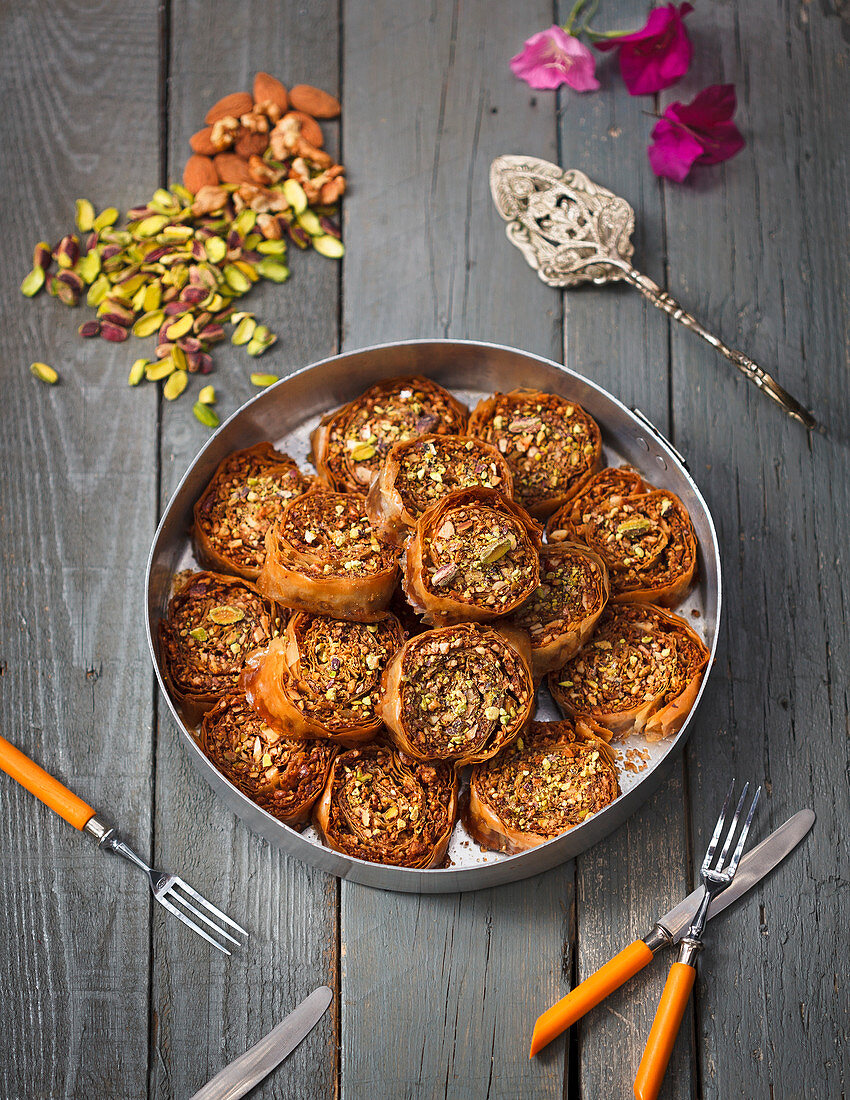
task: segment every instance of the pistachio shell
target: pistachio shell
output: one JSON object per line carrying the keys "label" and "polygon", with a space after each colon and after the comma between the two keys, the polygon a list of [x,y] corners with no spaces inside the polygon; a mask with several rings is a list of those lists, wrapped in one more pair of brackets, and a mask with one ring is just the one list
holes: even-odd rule
{"label": "pistachio shell", "polygon": [[256,251],[263,255],[274,256],[281,256],[286,254],[287,248],[285,240],[280,239],[261,240],[256,246]]}
{"label": "pistachio shell", "polygon": [[167,400],[172,401],[181,395],[188,385],[188,375],[185,370],[176,370],[168,378],[163,389],[163,395]]}
{"label": "pistachio shell", "polygon": [[290,272],[288,267],[284,264],[271,259],[263,259],[257,266],[257,270],[258,274],[267,279],[276,283],[283,283],[289,278]]}
{"label": "pistachio shell", "polygon": [[228,285],[239,294],[243,294],[250,290],[252,284],[247,275],[233,264],[229,264],[224,267],[223,272],[226,281]]}
{"label": "pistachio shell", "polygon": [[81,232],[86,233],[90,232],[94,228],[95,215],[95,211],[92,203],[85,199],[78,199],[76,202],[76,223],[77,227]]}
{"label": "pistachio shell", "polygon": [[30,370],[33,375],[44,383],[52,385],[57,383],[59,377],[55,369],[42,362],[35,362],[30,365]]}
{"label": "pistachio shell", "polygon": [[42,267],[35,267],[23,280],[20,287],[22,293],[28,297],[33,297],[44,285],[46,276],[45,271]]}
{"label": "pistachio shell", "polygon": [[323,230],[318,217],[312,210],[307,209],[297,216],[298,224],[312,237],[323,236]]}
{"label": "pistachio shell", "polygon": [[224,258],[227,252],[227,246],[225,241],[219,237],[212,237],[203,242],[204,247],[208,260],[214,263],[220,263]]}
{"label": "pistachio shell", "polygon": [[227,605],[218,605],[209,610],[208,616],[212,621],[220,625],[231,625],[241,621],[244,617],[244,610]]}
{"label": "pistachio shell", "polygon": [[104,210],[95,217],[92,228],[96,231],[100,231],[114,225],[119,216],[119,211],[113,207],[109,207]]}
{"label": "pistachio shell", "polygon": [[161,303],[162,293],[161,283],[155,282],[148,285],[145,290],[143,308],[145,312],[151,312],[158,309]]}
{"label": "pistachio shell", "polygon": [[145,371],[148,381],[158,381],[166,378],[174,372],[175,366],[173,359],[169,356],[147,367]]}
{"label": "pistachio shell", "polygon": [[179,183],[172,183],[170,187],[171,192],[183,203],[188,205],[194,203],[194,195],[185,187]]}
{"label": "pistachio shell", "polygon": [[254,265],[242,259],[238,259],[234,261],[234,266],[240,271],[252,282],[257,282],[260,278]]}
{"label": "pistachio shell", "polygon": [[169,222],[169,218],[165,215],[153,215],[142,220],[136,227],[134,235],[138,238],[145,238],[152,237],[159,233]]}
{"label": "pistachio shell", "polygon": [[250,316],[245,316],[238,324],[231,337],[231,341],[235,346],[240,346],[248,343],[251,339],[257,326],[256,321]]}
{"label": "pistachio shell", "polygon": [[166,332],[167,338],[172,341],[175,341],[181,337],[186,335],[191,331],[193,323],[193,314],[186,312],[169,326]]}
{"label": "pistachio shell", "polygon": [[92,285],[100,273],[101,267],[101,260],[99,254],[95,251],[90,251],[78,261],[75,269],[87,285]]}
{"label": "pistachio shell", "polygon": [[296,215],[301,214],[308,207],[308,200],[303,188],[297,180],[291,179],[287,179],[283,185],[283,194]]}
{"label": "pistachio shell", "polygon": [[174,362],[176,369],[184,371],[187,370],[187,358],[186,353],[182,348],[175,344],[171,349],[171,356]]}
{"label": "pistachio shell", "polygon": [[220,420],[216,412],[207,404],[197,401],[193,407],[193,412],[196,418],[204,425],[213,429],[219,426]]}
{"label": "pistachio shell", "polygon": [[484,564],[491,564],[503,557],[511,548],[511,542],[507,539],[502,539],[485,545],[479,554],[479,560]]}
{"label": "pistachio shell", "polygon": [[253,210],[245,209],[239,213],[233,223],[233,227],[241,236],[248,235],[256,224],[257,215]]}
{"label": "pistachio shell", "polygon": [[145,375],[145,368],[149,365],[149,361],[143,357],[134,362],[130,370],[127,383],[131,386],[137,386]]}
{"label": "pistachio shell", "polygon": [[101,274],[92,284],[89,289],[86,298],[87,304],[91,307],[96,307],[102,304],[110,290],[110,283],[108,279],[105,275]]}
{"label": "pistachio shell", "polygon": [[322,255],[331,258],[337,259],[342,257],[345,251],[343,243],[338,239],[328,234],[321,236],[312,238],[312,244],[314,249]]}
{"label": "pistachio shell", "polygon": [[165,315],[163,311],[158,309],[145,314],[136,321],[133,327],[133,334],[138,337],[145,337],[151,335],[157,331],[164,321]]}

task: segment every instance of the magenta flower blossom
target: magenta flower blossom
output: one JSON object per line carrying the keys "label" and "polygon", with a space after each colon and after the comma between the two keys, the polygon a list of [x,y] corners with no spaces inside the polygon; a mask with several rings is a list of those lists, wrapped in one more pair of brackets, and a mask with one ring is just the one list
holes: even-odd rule
{"label": "magenta flower blossom", "polygon": [[682,19],[693,10],[691,3],[684,2],[678,6],[672,3],[652,10],[644,27],[637,32],[612,37],[605,41],[595,43],[597,49],[604,51],[618,49],[622,77],[631,95],[651,94],[673,85],[685,75],[691,62],[692,46]]}
{"label": "magenta flower blossom", "polygon": [[595,76],[595,59],[589,48],[559,26],[555,25],[533,35],[524,44],[523,50],[511,59],[510,66],[514,75],[536,89],[552,90],[565,83],[579,93],[598,89],[600,85]]}
{"label": "magenta flower blossom", "polygon": [[667,107],[652,132],[652,143],[647,150],[654,174],[682,182],[695,164],[716,164],[731,158],[744,147],[744,139],[732,120],[736,107],[736,97],[734,85],[709,85],[688,104],[674,102]]}

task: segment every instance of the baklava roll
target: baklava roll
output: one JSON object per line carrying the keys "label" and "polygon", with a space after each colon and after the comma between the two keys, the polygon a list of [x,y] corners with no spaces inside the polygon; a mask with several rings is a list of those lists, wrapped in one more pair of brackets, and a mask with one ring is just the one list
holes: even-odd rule
{"label": "baklava roll", "polygon": [[505,456],[513,474],[514,497],[534,517],[544,519],[576,494],[600,465],[602,449],[600,429],[592,417],[578,404],[560,396],[519,388],[506,394],[498,393],[480,402],[470,416],[469,433],[485,440]]}
{"label": "baklava roll", "polygon": [[474,623],[466,623],[428,631],[408,641],[391,659],[384,674],[382,696],[378,709],[391,738],[400,750],[417,759],[447,761],[459,766],[488,759],[520,734],[531,717],[535,699],[527,634],[509,627],[496,628]]}
{"label": "baklava roll", "polygon": [[374,385],[358,398],[325,417],[311,435],[312,461],[327,486],[341,492],[365,494],[390,448],[398,442],[423,434],[464,434],[469,411],[444,388],[427,378],[417,376],[391,379]]}
{"label": "baklava roll", "polygon": [[[658,490],[643,482],[626,495],[621,491],[622,471],[606,470],[591,481],[584,491],[553,517],[549,526],[549,539],[554,542],[566,538],[578,540],[596,551],[605,560],[610,572],[612,598],[613,602],[642,602],[674,607],[685,597],[692,584],[696,569],[697,553],[696,537],[687,511],[679,498],[668,490]],[[637,475],[628,471],[630,481]]]}
{"label": "baklava roll", "polygon": [[467,832],[483,848],[513,854],[526,851],[563,834],[613,802],[620,793],[614,752],[594,731],[592,724],[581,718],[556,722],[532,722],[522,736],[491,759],[472,768],[468,794],[462,802],[462,820]]}
{"label": "baklava roll", "polygon": [[538,586],[541,528],[520,506],[492,489],[475,487],[450,493],[420,515],[403,557],[403,584],[408,600],[429,624],[444,625],[460,621],[490,621],[509,614],[527,599]]}
{"label": "baklava roll", "polygon": [[561,667],[582,648],[589,638],[607,603],[609,594],[608,571],[602,558],[586,546],[567,542],[544,545],[540,551],[540,582],[532,596],[514,612],[510,621],[528,633],[531,641],[532,671],[536,681],[550,671]]}
{"label": "baklava roll", "polygon": [[159,625],[159,640],[163,672],[169,692],[188,724],[195,725],[219,697],[237,688],[238,680],[249,652],[267,644],[280,633],[281,614],[272,601],[263,597],[250,581],[205,571],[191,574],[184,579],[168,605],[166,618]]}
{"label": "baklava roll", "polygon": [[373,621],[382,617],[392,598],[398,574],[395,550],[378,541],[366,516],[364,499],[359,496],[315,489],[289,502],[266,535],[266,557],[256,585],[262,593],[289,608],[356,621]]}
{"label": "baklava roll", "polygon": [[438,866],[444,859],[457,815],[457,773],[451,766],[437,762],[425,763],[410,759],[381,740],[340,753],[333,762],[326,786],[314,812],[314,822],[327,846],[346,855],[371,862],[418,869]]}
{"label": "baklava roll", "polygon": [[586,715],[616,734],[642,733],[648,741],[657,741],[675,734],[682,726],[695,701],[709,658],[709,651],[684,620],[658,607],[648,604],[609,604],[590,642],[560,670],[549,673],[548,684],[555,701],[566,716]]}
{"label": "baklava roll", "polygon": [[258,576],[264,559],[266,533],[287,502],[309,490],[315,479],[301,472],[294,460],[277,450],[268,442],[262,442],[224,458],[194,508],[193,540],[199,560],[208,568],[241,576],[253,580]]}
{"label": "baklava roll", "polygon": [[404,440],[391,448],[372,483],[367,496],[367,512],[378,538],[402,547],[422,513],[449,493],[478,485],[496,490],[506,497],[512,497],[512,476],[504,456],[482,440],[470,437],[429,434]]}
{"label": "baklava roll", "polygon": [[240,685],[259,714],[289,736],[299,738],[326,738],[349,745],[370,740],[380,731],[381,721],[376,712],[381,692],[381,678],[388,661],[404,641],[405,635],[398,620],[391,613],[373,623],[349,622],[297,611],[290,617],[283,635],[249,657]]}
{"label": "baklava roll", "polygon": [[230,782],[259,806],[287,825],[300,830],[309,821],[312,808],[325,786],[332,761],[339,748],[327,740],[302,741],[286,737],[278,730],[265,723],[240,692],[222,696],[204,717],[199,736],[201,747],[209,759]]}

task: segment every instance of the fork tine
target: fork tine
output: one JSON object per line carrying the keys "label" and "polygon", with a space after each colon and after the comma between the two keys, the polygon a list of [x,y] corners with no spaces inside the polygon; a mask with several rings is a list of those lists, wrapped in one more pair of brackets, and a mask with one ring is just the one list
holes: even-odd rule
{"label": "fork tine", "polygon": [[174,885],[166,892],[172,901],[181,905],[193,913],[209,927],[213,929],[216,933],[237,946],[242,946],[239,940],[218,925],[211,919],[197,908],[188,900],[176,892]]}
{"label": "fork tine", "polygon": [[723,847],[717,861],[716,867],[718,870],[723,868],[725,860],[733,841],[737,828],[743,806],[749,787],[748,780],[744,785],[741,795],[737,804],[736,810],[725,839]]}
{"label": "fork tine", "polygon": [[713,858],[725,821],[727,810],[733,793],[735,782],[734,777],[726,796],[720,815],[718,819],[703,862],[701,870],[703,874],[711,865]]}
{"label": "fork tine", "polygon": [[736,872],[744,847],[761,791],[761,785],[756,790],[743,828],[732,858],[727,870],[733,877]]}
{"label": "fork tine", "polygon": [[210,903],[201,895],[181,879],[175,879],[174,885],[179,886],[194,899],[206,907],[209,911],[247,937],[249,933],[224,913]]}
{"label": "fork tine", "polygon": [[199,927],[187,916],[168,901],[164,895],[160,895],[156,898],[165,908],[179,919],[186,925],[207,941],[228,956],[232,954],[227,948],[208,935],[203,929]]}

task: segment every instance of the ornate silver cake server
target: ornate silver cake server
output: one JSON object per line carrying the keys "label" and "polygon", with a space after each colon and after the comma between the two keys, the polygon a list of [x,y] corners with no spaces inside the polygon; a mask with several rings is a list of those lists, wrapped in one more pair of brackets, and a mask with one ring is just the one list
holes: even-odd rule
{"label": "ornate silver cake server", "polygon": [[542,281],[556,288],[570,288],[588,282],[598,285],[623,280],[639,290],[653,304],[705,340],[735,365],[747,378],[808,429],[819,427],[813,415],[749,357],[730,347],[706,329],[662,288],[632,265],[634,210],[625,200],[590,180],[584,173],[533,157],[506,154],[492,161],[490,176],[491,193],[500,215],[507,221],[507,238],[518,247]]}

